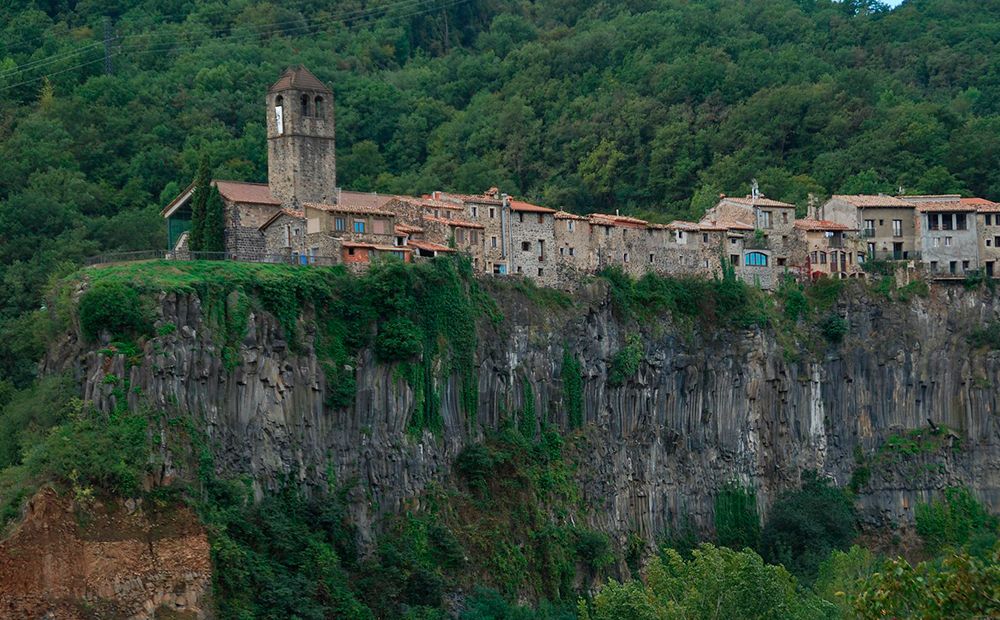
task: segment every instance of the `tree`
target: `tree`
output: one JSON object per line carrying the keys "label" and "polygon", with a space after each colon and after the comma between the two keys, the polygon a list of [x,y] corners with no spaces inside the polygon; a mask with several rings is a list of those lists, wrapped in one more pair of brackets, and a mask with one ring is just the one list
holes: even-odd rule
{"label": "tree", "polygon": [[607,207],[613,202],[615,186],[620,172],[619,167],[623,162],[625,156],[614,143],[607,139],[603,139],[580,163],[578,170],[583,182],[592,193],[600,197]]}
{"label": "tree", "polygon": [[846,550],[855,536],[856,511],[851,500],[844,491],[831,485],[827,479],[821,478],[813,471],[805,471],[802,476],[802,487],[798,490],[783,493],[777,498],[765,523],[761,539],[761,552],[769,562],[783,564],[794,574],[804,579],[811,580],[815,577],[819,564],[834,549]]}
{"label": "tree", "polygon": [[211,193],[211,173],[207,157],[203,156],[200,161],[196,178],[191,208],[192,213],[191,220],[191,227],[188,241],[189,249],[194,252],[204,251],[205,241],[205,226],[209,197]]}
{"label": "tree", "polygon": [[202,244],[204,252],[225,252],[225,230],[224,205],[217,187],[209,185],[205,208]]}

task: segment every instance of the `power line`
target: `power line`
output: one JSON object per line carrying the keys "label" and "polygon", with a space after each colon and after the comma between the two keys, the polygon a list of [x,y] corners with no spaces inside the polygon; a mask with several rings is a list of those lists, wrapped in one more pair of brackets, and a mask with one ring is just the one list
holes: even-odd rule
{"label": "power line", "polygon": [[[387,5],[345,11],[317,22],[302,24],[302,19],[288,20],[251,26],[262,32],[240,32],[221,35],[232,27],[220,27],[208,32],[215,39],[238,39],[251,38],[262,35],[266,29],[279,26],[293,25],[293,27],[278,33],[283,35],[300,36],[329,23],[355,21],[365,18],[388,14],[394,9],[411,8],[436,0],[404,0]],[[108,33],[105,31],[105,40],[91,43],[81,48],[53,56],[35,60],[5,72],[0,72],[0,79],[5,78],[53,64],[61,60],[67,60],[75,56],[81,56],[91,49],[103,45],[105,49],[105,73],[110,73],[109,66],[110,61]],[[167,33],[148,32],[115,37],[116,42],[142,38],[163,37],[177,37],[176,33]],[[444,9],[461,2],[432,7],[432,10]],[[142,49],[140,45],[133,45],[130,49]]]}
{"label": "power line", "polygon": [[[376,15],[380,12],[387,12],[392,9],[408,5],[415,5],[411,8],[437,0],[404,0],[397,3],[363,11],[344,12],[357,14],[352,18],[329,18],[311,25],[301,26],[290,30],[305,29],[300,33],[282,32],[283,35],[302,36],[306,34],[313,34],[312,30],[318,31],[325,25],[336,23],[347,23]],[[111,62],[107,52],[104,57],[88,61],[77,65],[0,88],[1,93],[9,90],[94,64],[98,62]],[[143,49],[136,45],[131,50],[120,49],[111,51],[110,56],[120,55],[125,51],[130,51],[130,56],[137,56],[152,53],[162,53],[180,50],[188,46],[182,45]],[[472,0],[454,0],[442,4],[402,15],[382,16],[392,19],[403,19],[452,7],[467,3]],[[233,34],[210,38],[209,40],[226,40],[256,37],[263,33],[233,33]],[[202,41],[203,45],[209,41]]]}

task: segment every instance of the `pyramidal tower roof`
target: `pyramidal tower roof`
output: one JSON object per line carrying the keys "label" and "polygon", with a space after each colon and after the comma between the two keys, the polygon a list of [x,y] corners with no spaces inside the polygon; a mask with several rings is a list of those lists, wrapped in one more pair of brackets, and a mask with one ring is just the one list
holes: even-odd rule
{"label": "pyramidal tower roof", "polygon": [[332,93],[330,89],[312,73],[301,64],[296,67],[288,67],[277,81],[269,88],[269,92],[274,92],[289,89],[317,91]]}

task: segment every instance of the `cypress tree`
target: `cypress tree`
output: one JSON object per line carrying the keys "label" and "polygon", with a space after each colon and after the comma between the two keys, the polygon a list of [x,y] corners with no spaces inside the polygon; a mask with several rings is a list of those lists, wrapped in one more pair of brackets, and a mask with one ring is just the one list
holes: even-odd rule
{"label": "cypress tree", "polygon": [[190,251],[195,252],[205,251],[205,223],[208,200],[211,188],[211,173],[207,157],[203,156],[199,164],[192,201],[192,215],[191,228],[189,236],[189,245]]}
{"label": "cypress tree", "polygon": [[203,251],[210,252],[225,252],[224,229],[224,206],[217,187],[211,186],[208,190],[204,212],[204,222],[202,234],[202,241]]}

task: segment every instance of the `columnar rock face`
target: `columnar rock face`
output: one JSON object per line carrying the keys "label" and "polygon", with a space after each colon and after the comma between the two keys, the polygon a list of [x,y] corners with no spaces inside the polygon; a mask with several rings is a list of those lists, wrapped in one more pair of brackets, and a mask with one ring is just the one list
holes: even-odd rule
{"label": "columnar rock face", "polygon": [[[844,343],[795,352],[785,336],[769,330],[735,331],[719,328],[678,329],[666,316],[656,324],[627,326],[616,319],[605,290],[597,284],[579,293],[572,310],[541,309],[509,290],[497,292],[505,318],[499,328],[483,321],[478,352],[479,408],[472,421],[459,407],[459,378],[444,378],[440,387],[444,432],[415,438],[406,431],[415,396],[393,367],[377,364],[369,351],[360,355],[355,369],[358,389],[354,407],[342,411],[325,408],[325,375],[311,348],[308,320],[301,322],[306,343],[292,351],[272,316],[250,315],[237,366],[229,372],[195,296],[169,294],[160,296],[161,321],[176,323],[177,331],[147,343],[142,363],[126,371],[124,359],[81,348],[73,335],[50,353],[46,370],[73,369],[82,381],[85,395],[103,409],[115,406],[111,387],[103,379],[109,373],[130,377],[129,402],[188,412],[205,421],[221,472],[250,474],[261,491],[291,477],[309,487],[326,486],[334,475],[338,484],[351,486],[352,509],[366,541],[379,515],[419,505],[421,491],[429,482],[448,478],[456,454],[522,407],[523,381],[530,381],[538,417],[569,431],[561,384],[564,349],[576,356],[582,365],[585,427],[570,442],[592,525],[621,539],[633,531],[651,538],[684,515],[711,528],[714,491],[731,480],[754,486],[763,512],[780,491],[797,486],[802,470],[815,469],[846,485],[861,462],[872,471],[858,498],[868,524],[912,520],[913,507],[947,486],[964,483],[994,509],[1000,508],[1000,353],[971,349],[966,334],[1000,313],[996,300],[958,288],[935,288],[930,298],[903,304],[849,294],[836,310],[850,322]],[[636,375],[620,387],[607,383],[610,361],[631,332],[642,333],[645,356]],[[940,431],[919,449],[896,449],[889,438],[933,426]]]}

